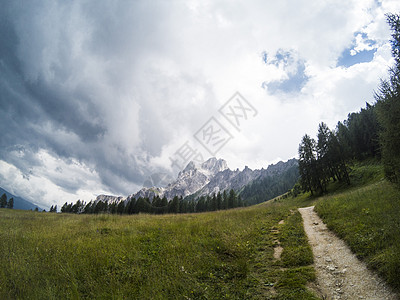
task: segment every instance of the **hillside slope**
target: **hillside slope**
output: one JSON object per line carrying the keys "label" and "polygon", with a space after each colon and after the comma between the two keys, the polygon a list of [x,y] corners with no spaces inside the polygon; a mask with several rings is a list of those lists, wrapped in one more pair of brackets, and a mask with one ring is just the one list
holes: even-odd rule
{"label": "hillside slope", "polygon": [[400,275],[398,271],[400,267],[400,191],[391,184],[384,180],[373,183],[341,193],[334,195],[323,197],[317,202],[315,209],[330,229],[346,242],[357,256],[365,261],[369,267],[375,270],[393,287],[400,291]]}
{"label": "hillside slope", "polygon": [[30,210],[34,210],[36,207],[40,210],[42,210],[41,208],[34,204],[20,197],[18,197],[12,194],[0,187],[0,195],[4,195],[2,194],[5,193],[7,197],[7,199],[13,198],[14,200],[14,209]]}

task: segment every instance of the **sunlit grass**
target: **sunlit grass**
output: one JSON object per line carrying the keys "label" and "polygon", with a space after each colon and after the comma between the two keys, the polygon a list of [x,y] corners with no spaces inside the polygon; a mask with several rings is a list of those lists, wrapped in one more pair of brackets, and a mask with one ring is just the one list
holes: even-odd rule
{"label": "sunlit grass", "polygon": [[260,299],[268,295],[272,298],[300,299],[289,294],[295,290],[304,295],[305,299],[315,299],[306,289],[305,284],[314,278],[313,269],[305,265],[311,263],[287,263],[285,258],[278,262],[273,259],[273,235],[270,230],[282,219],[294,219],[292,227],[279,226],[283,241],[288,247],[291,239],[301,239],[302,247],[307,247],[301,221],[297,215],[291,216],[290,209],[294,204],[277,202],[253,207],[208,213],[158,216],[141,214],[132,216],[51,214],[26,211],[0,210],[0,299],[77,299],[81,298],[130,299]]}
{"label": "sunlit grass", "polygon": [[[316,206],[316,210],[327,224],[329,228],[336,232],[339,236],[344,239],[351,248],[359,257],[367,262],[368,266],[378,271],[386,281],[399,290],[400,288],[400,191],[394,186],[382,179],[382,167],[373,164],[371,165],[364,165],[357,169],[359,181],[363,184],[359,187],[355,188],[334,195],[321,198]],[[362,176],[361,172],[366,174],[369,176]]]}

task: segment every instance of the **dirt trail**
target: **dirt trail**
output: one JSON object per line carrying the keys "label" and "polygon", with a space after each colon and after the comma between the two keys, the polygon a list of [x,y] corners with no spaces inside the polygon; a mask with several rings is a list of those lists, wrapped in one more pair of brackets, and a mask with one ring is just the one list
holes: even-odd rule
{"label": "dirt trail", "polygon": [[328,230],[326,226],[318,216],[314,210],[314,206],[310,207],[299,209],[304,221],[304,227],[309,240],[312,247],[317,278],[316,286],[310,287],[317,292],[322,299],[366,299],[370,300],[395,299],[399,299],[396,295],[392,293],[385,283],[376,275],[366,268],[365,264],[358,260],[345,243]]}

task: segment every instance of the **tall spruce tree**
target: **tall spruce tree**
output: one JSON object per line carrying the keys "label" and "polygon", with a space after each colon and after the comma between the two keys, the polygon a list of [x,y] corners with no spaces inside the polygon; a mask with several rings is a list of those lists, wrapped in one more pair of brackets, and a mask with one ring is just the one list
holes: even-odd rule
{"label": "tall spruce tree", "polygon": [[391,41],[392,47],[392,52],[395,62],[394,66],[389,71],[390,79],[382,81],[378,91],[375,95],[377,102],[377,109],[378,119],[382,127],[380,134],[380,138],[382,153],[382,159],[385,169],[386,177],[391,181],[397,183],[400,187],[400,100],[400,16],[396,14],[387,14],[387,20],[392,32],[392,37]]}
{"label": "tall spruce tree", "polygon": [[320,177],[320,172],[318,168],[317,162],[316,149],[316,141],[306,134],[303,138],[299,146],[299,172],[301,177],[300,179],[300,183],[304,191],[310,191],[312,194],[318,190],[323,191],[323,188]]}
{"label": "tall spruce tree", "polygon": [[12,209],[13,209],[14,205],[14,200],[12,196],[8,201],[7,206],[7,208]]}
{"label": "tall spruce tree", "polygon": [[4,192],[0,199],[0,208],[5,208],[7,205],[7,197],[5,193]]}

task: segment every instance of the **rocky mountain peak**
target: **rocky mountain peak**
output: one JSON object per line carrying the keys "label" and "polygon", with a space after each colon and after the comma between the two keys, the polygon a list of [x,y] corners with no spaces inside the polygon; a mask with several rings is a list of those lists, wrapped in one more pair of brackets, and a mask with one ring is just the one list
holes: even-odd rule
{"label": "rocky mountain peak", "polygon": [[210,171],[212,174],[216,174],[217,173],[225,170],[228,169],[227,162],[223,159],[217,159],[214,157],[211,158],[201,164],[201,167],[202,169]]}
{"label": "rocky mountain peak", "polygon": [[191,160],[182,172],[185,173],[187,173],[196,169],[196,166],[194,162],[192,161]]}

